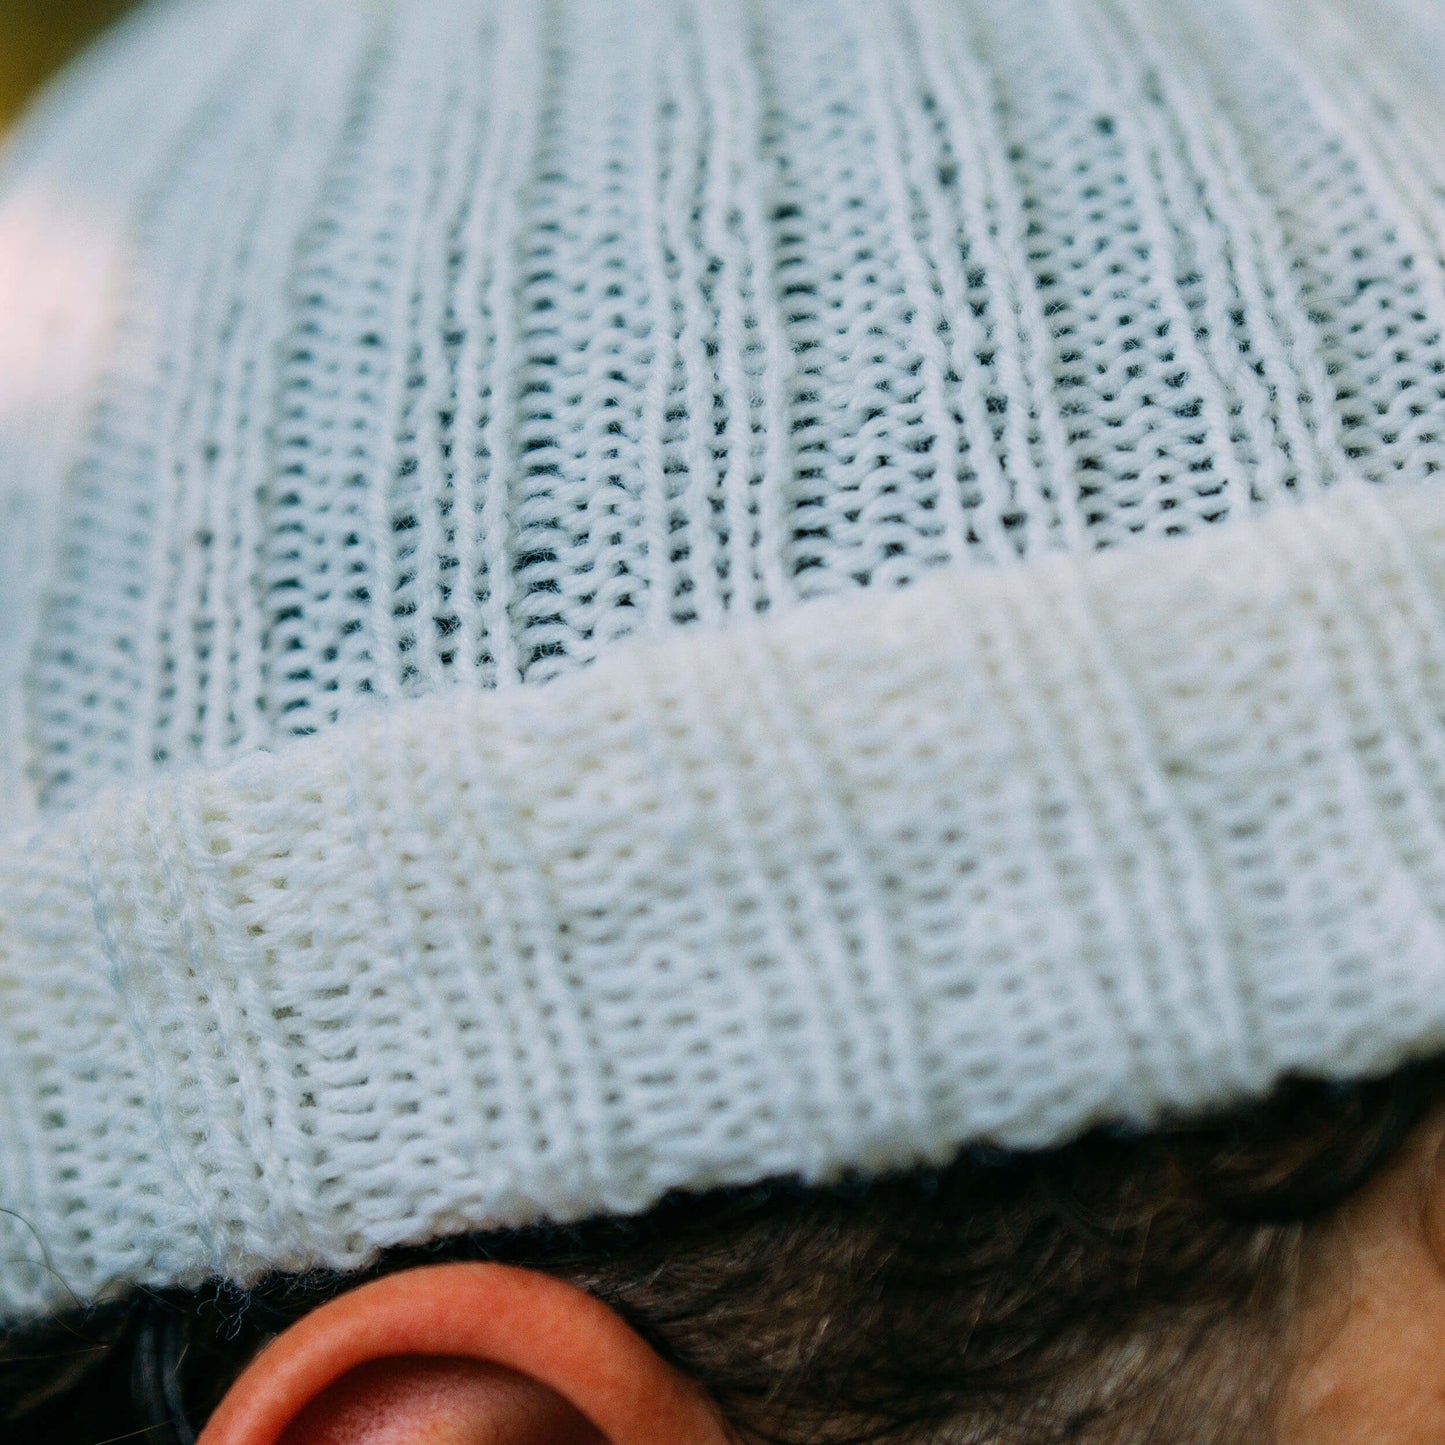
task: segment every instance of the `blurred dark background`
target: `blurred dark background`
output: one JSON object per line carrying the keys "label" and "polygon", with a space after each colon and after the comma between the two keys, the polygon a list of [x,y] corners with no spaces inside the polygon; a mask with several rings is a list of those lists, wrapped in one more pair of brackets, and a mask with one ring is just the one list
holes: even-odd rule
{"label": "blurred dark background", "polygon": [[136,0],[0,0],[0,131],[10,123],[37,86],[104,27],[133,5]]}

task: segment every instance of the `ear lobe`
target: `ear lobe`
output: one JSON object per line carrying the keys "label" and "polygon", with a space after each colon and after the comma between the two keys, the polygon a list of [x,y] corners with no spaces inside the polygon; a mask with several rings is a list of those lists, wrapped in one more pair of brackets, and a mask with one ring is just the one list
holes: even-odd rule
{"label": "ear lobe", "polygon": [[[577,1288],[540,1273],[491,1264],[453,1264],[408,1270],[362,1286],[305,1316],[267,1347],[234,1385],[199,1438],[202,1445],[503,1445],[728,1445],[729,1435],[715,1406],[695,1384],[665,1362],[609,1308]],[[365,1433],[337,1433],[348,1419]],[[536,1435],[539,1425],[562,1433]]]}

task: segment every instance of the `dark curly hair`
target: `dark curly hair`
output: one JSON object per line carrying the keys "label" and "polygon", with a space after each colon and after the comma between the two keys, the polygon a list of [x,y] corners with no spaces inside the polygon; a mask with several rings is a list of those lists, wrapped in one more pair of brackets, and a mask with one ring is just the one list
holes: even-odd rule
{"label": "dark curly hair", "polygon": [[658,1351],[710,1390],[741,1438],[787,1445],[947,1442],[1216,1445],[1264,1442],[1287,1370],[1293,1313],[1316,1225],[1379,1170],[1445,1092],[1445,1056],[1351,1085],[1289,1078],[1262,1102],[1136,1136],[1100,1128],[1059,1148],[1028,1154],[969,1148],[948,1167],[814,1189],[783,1181],[698,1195],[672,1195],[645,1216],[465,1237],[389,1254],[363,1275],[278,1276],[244,1292],[220,1281],[196,1293],[149,1291],[16,1332],[0,1343],[0,1420],[11,1445],[87,1445],[127,1437],[157,1445],[186,1445],[256,1350],[311,1308],[366,1279],[414,1264],[484,1258],[537,1268],[578,1283],[617,1309]]}

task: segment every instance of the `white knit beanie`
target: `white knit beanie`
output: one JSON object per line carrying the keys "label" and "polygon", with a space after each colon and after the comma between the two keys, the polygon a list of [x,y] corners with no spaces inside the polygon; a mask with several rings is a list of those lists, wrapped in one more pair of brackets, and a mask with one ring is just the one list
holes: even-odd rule
{"label": "white knit beanie", "polygon": [[471,1230],[647,1208],[665,1192],[789,1174],[810,1182],[946,1159],[968,1140],[1024,1147],[1256,1096],[1287,1070],[1359,1076],[1445,1045],[1445,477],[1445,14],[1434,0],[169,0],[149,5],[55,90],[11,149],[0,185],[0,1317],[13,1321],[130,1289],[366,1262],[382,1247]]}

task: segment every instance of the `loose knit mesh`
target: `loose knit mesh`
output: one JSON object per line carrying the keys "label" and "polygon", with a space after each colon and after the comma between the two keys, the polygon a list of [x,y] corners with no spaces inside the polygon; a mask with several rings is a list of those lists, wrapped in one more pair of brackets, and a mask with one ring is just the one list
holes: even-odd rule
{"label": "loose knit mesh", "polygon": [[68,550],[29,670],[43,696],[23,740],[45,807],[66,807],[103,783],[324,727],[365,699],[551,678],[586,664],[617,638],[967,566],[1186,533],[1349,475],[1420,478],[1439,467],[1441,285],[1414,162],[1372,114],[1367,67],[1321,77],[1305,53],[1227,5],[1195,18],[1161,6],[778,5],[494,4],[432,0],[416,7],[301,5],[280,26],[249,4],[250,43],[183,117],[126,203],[125,265],[107,299],[119,305],[94,425],[50,440],[74,448]]}
{"label": "loose knit mesh", "polygon": [[648,1206],[668,1187],[943,1160],[966,1139],[1052,1143],[1100,1118],[1151,1119],[1263,1090],[1283,1070],[1368,1071],[1445,1039],[1444,512],[1432,475],[1445,463],[1445,130],[1427,56],[1445,37],[1432,6],[1137,0],[174,0],[149,6],[52,96],[15,147],[0,194],[0,1206],[16,1215],[0,1312],[33,1313],[61,1296],[365,1260],[380,1247],[450,1231]]}

